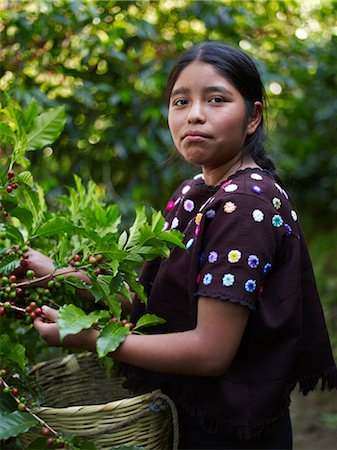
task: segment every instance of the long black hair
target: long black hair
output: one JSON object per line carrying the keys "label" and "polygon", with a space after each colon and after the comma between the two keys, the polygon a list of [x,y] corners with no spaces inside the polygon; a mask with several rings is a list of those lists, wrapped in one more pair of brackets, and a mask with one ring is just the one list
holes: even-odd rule
{"label": "long black hair", "polygon": [[[251,58],[241,50],[218,41],[208,41],[194,46],[182,53],[169,74],[167,85],[167,99],[169,101],[173,87],[182,71],[190,64],[195,61],[198,61],[210,64],[225,78],[234,85],[243,97],[245,104],[247,119],[255,115],[255,101],[265,104],[266,95],[259,71]],[[269,171],[279,181],[274,163],[266,154],[264,147],[265,136],[264,127],[264,121],[262,116],[260,123],[256,130],[253,134],[247,135],[244,146],[243,154],[249,154],[260,167]]]}

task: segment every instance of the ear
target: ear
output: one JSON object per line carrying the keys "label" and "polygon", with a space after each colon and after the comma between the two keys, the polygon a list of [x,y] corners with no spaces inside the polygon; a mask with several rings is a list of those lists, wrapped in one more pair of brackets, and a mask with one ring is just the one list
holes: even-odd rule
{"label": "ear", "polygon": [[249,119],[247,127],[247,135],[250,135],[254,133],[258,127],[262,119],[263,113],[263,106],[261,102],[257,101],[255,103],[254,101],[255,110],[255,114],[251,117]]}

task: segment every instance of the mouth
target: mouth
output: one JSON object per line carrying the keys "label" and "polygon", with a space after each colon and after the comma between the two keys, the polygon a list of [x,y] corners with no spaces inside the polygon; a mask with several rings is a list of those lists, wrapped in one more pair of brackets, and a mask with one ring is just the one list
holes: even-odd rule
{"label": "mouth", "polygon": [[182,139],[182,140],[197,141],[201,141],[207,139],[209,139],[211,136],[208,134],[202,131],[198,130],[189,130],[183,134]]}

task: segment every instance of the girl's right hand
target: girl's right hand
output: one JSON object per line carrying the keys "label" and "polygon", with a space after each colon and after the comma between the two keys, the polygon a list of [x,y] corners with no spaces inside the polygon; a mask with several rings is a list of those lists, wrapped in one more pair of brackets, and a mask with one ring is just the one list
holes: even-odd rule
{"label": "girl's right hand", "polygon": [[30,249],[28,253],[28,260],[27,258],[28,264],[27,269],[33,270],[35,274],[38,278],[50,275],[50,276],[54,273],[55,269],[52,259],[45,255],[40,252],[33,249]]}

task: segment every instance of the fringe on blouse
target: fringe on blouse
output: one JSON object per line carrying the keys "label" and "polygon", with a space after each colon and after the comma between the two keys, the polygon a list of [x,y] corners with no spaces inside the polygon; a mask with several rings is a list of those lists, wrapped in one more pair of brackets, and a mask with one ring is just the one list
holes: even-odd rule
{"label": "fringe on blouse", "polygon": [[[280,409],[278,417],[266,422],[257,424],[247,424],[227,422],[223,422],[209,414],[204,409],[197,406],[186,396],[168,394],[178,407],[197,419],[202,427],[210,433],[223,435],[240,440],[245,440],[268,436],[278,429],[279,424],[288,412],[290,404],[290,395],[297,383],[295,381],[287,387]],[[321,381],[320,390],[327,390],[337,389],[337,367],[332,367],[322,374],[298,381],[299,387],[299,391],[306,395],[311,391],[315,390]],[[122,370],[123,375],[129,377],[125,383],[125,387],[135,393],[139,394],[151,391],[151,390],[161,388],[158,386],[153,386],[146,380],[132,375],[132,370],[126,370]]]}

